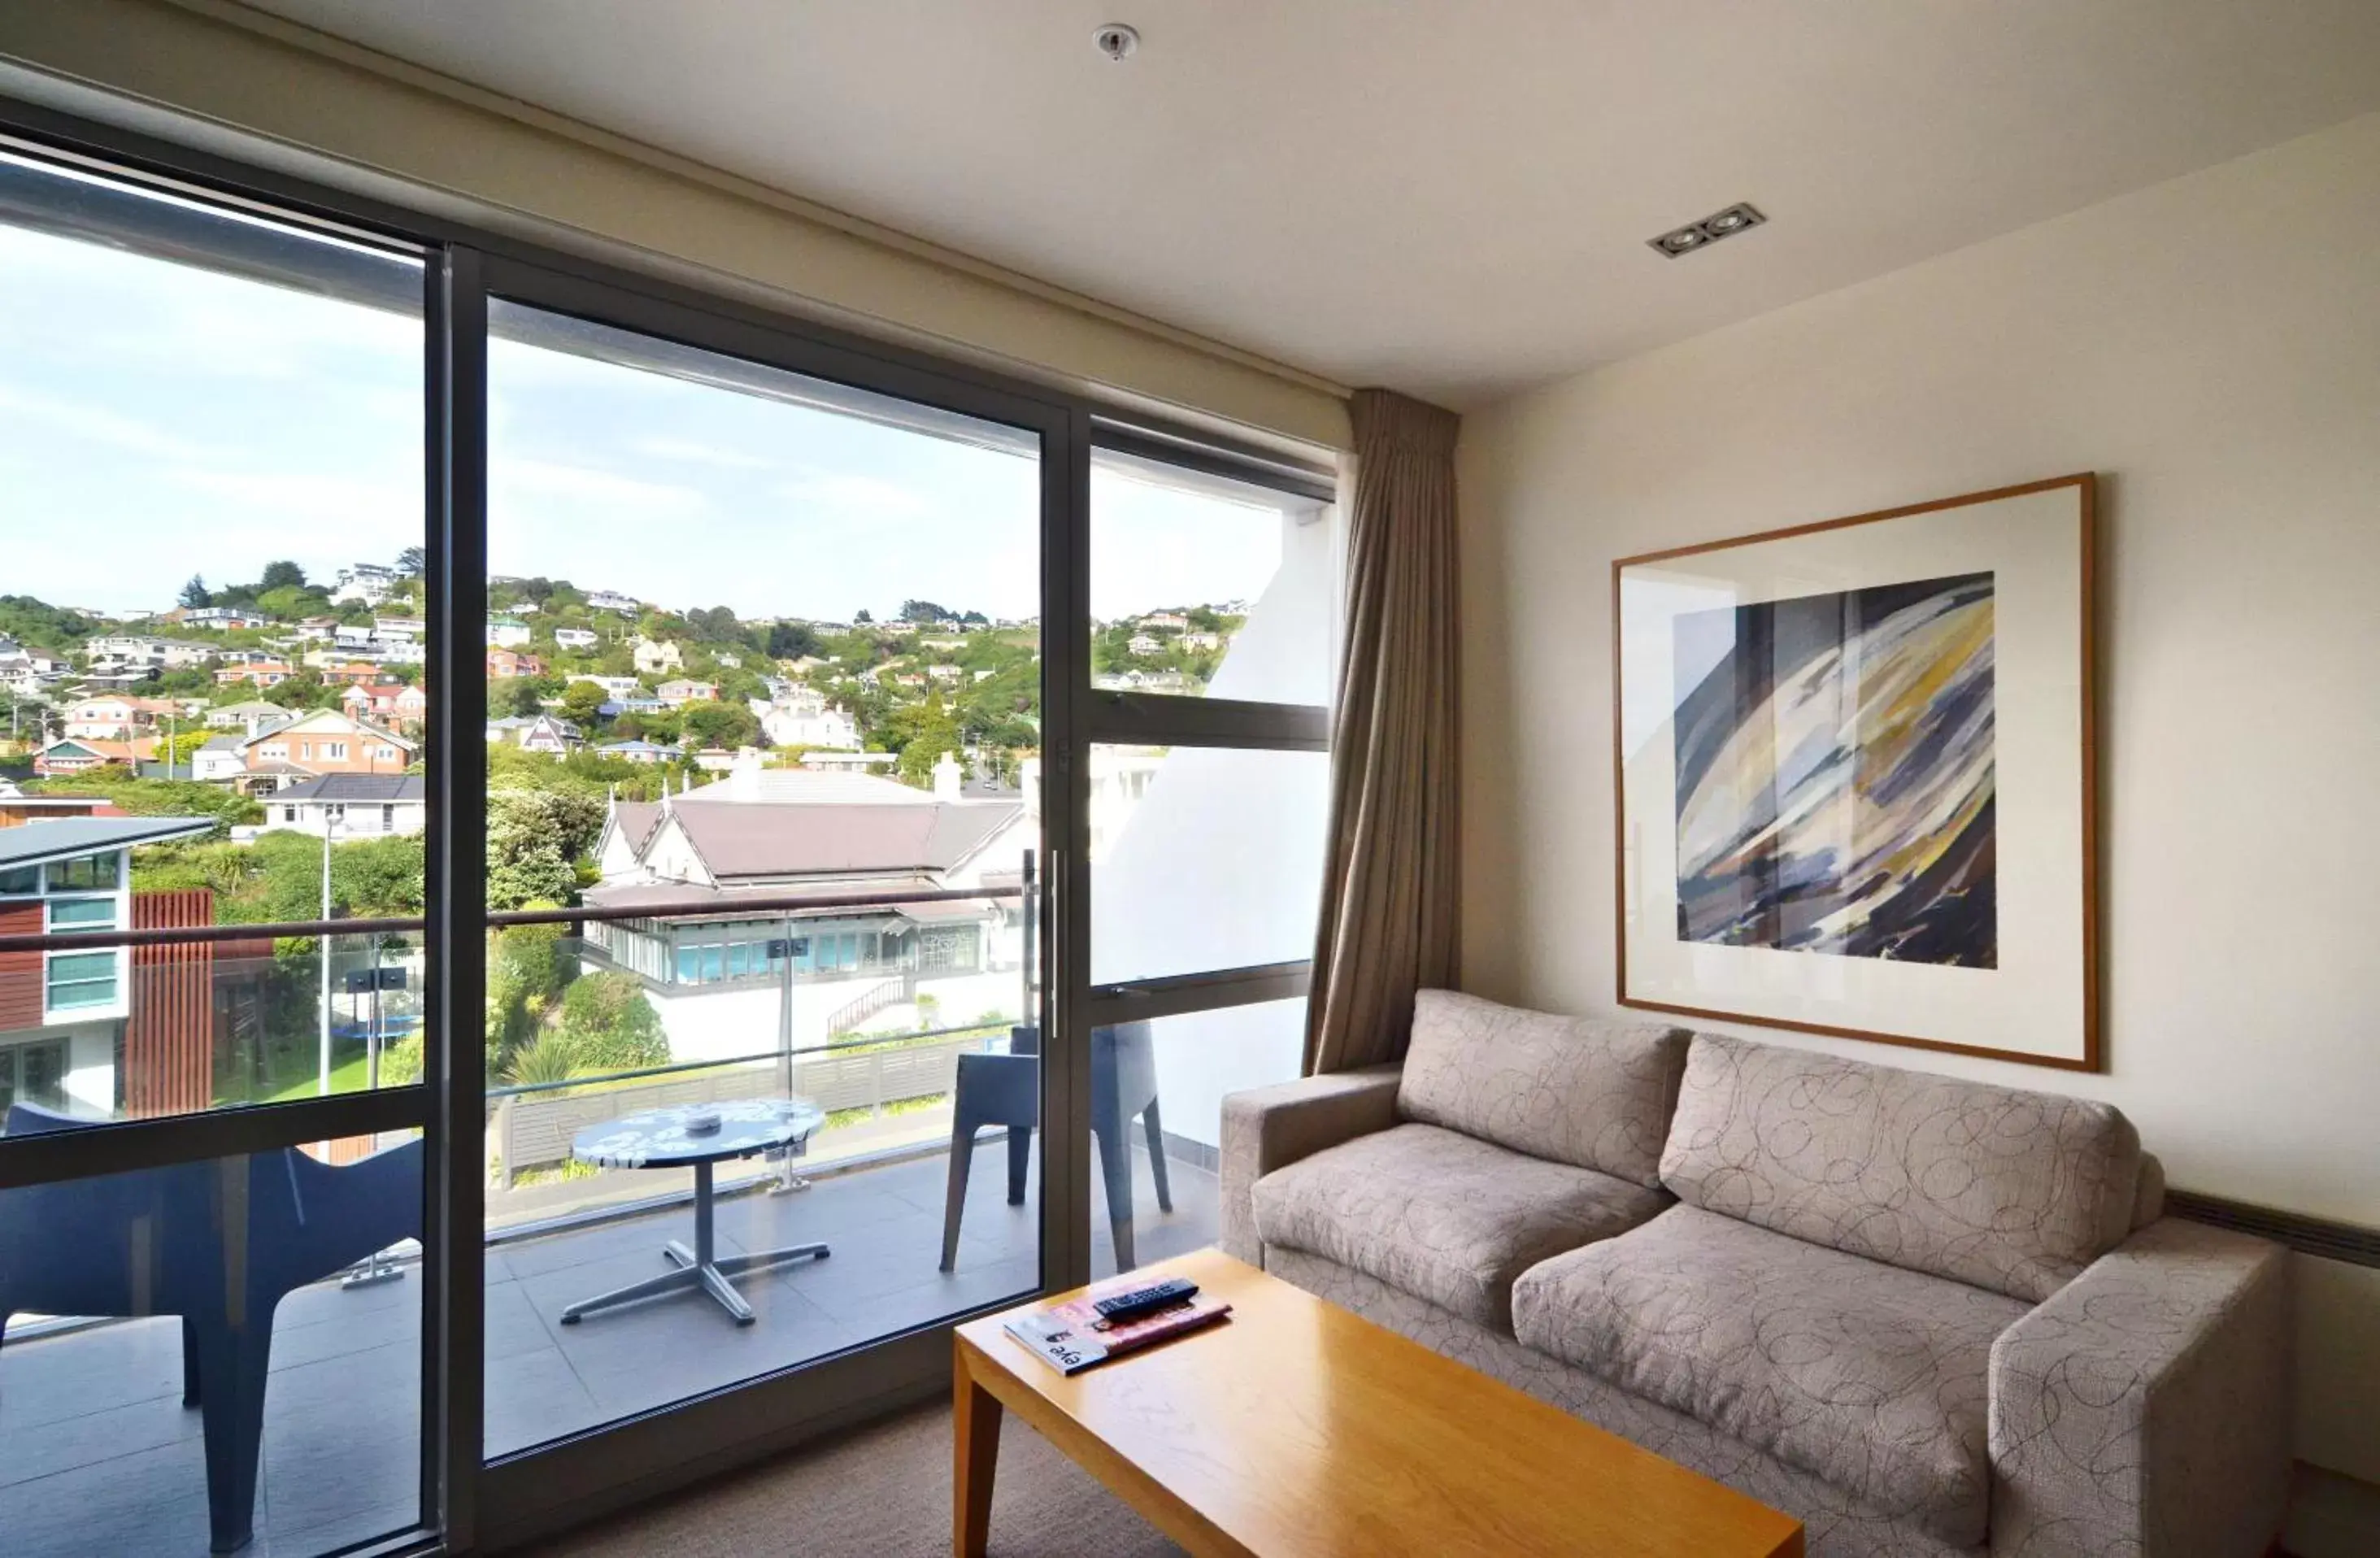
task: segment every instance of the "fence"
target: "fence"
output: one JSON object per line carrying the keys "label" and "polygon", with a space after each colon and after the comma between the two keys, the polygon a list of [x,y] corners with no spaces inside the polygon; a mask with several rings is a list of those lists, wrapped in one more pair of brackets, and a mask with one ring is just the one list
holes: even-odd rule
{"label": "fence", "polygon": [[[648,1108],[781,1095],[783,1089],[782,1060],[773,1058],[734,1065],[719,1065],[625,1082],[581,1081],[504,1091],[498,1098],[487,1129],[497,1181],[509,1190],[520,1171],[569,1162],[573,1138],[589,1126]],[[857,1053],[814,1052],[795,1057],[792,1091],[830,1114],[856,1108],[880,1109],[889,1104],[952,1092],[958,1054],[980,1050],[985,1041],[979,1029],[924,1041],[839,1046]]]}

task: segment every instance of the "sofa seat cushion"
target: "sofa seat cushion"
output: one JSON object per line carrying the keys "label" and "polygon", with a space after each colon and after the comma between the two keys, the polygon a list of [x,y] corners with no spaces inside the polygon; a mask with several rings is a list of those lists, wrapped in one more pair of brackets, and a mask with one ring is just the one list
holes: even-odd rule
{"label": "sofa seat cushion", "polygon": [[1263,1243],[1325,1257],[1504,1333],[1511,1333],[1511,1290],[1515,1276],[1546,1259],[1636,1226],[1669,1204],[1664,1195],[1595,1171],[1535,1159],[1441,1127],[1408,1125],[1354,1138],[1259,1178],[1252,1191],[1256,1226]]}
{"label": "sofa seat cushion", "polygon": [[1522,1274],[1512,1295],[1517,1340],[1605,1381],[1730,1434],[1957,1547],[1981,1542],[1986,1534],[1991,1482],[1987,1445],[1987,1367],[1992,1342],[2031,1307],[1995,1293],[1826,1248],[1688,1206],[1677,1206],[1622,1236],[1551,1259]]}

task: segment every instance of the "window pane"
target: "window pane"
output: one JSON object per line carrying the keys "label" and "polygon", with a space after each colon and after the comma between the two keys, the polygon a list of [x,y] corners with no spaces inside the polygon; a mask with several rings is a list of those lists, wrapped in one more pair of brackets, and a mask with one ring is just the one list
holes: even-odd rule
{"label": "window pane", "polygon": [[1098,984],[1305,959],[1312,955],[1327,822],[1329,759],[1326,753],[1100,745],[1091,750],[1092,983]]}
{"label": "window pane", "polygon": [[1322,706],[1330,702],[1339,593],[1340,529],[1333,507],[1095,451],[1091,489],[1092,682],[1101,688]]}
{"label": "window pane", "polygon": [[1128,1252],[1120,1268],[1125,1270],[1214,1244],[1219,1236],[1217,1207],[1221,1101],[1228,1093],[1293,1079],[1300,1074],[1306,1001],[1293,999],[1116,1025],[1093,1034],[1092,1277],[1116,1274],[1119,1249]]}
{"label": "window pane", "polygon": [[[0,526],[0,690],[17,727],[33,732],[32,776],[1,809],[0,870],[0,933],[207,927],[324,915],[322,806],[352,784],[411,787],[422,711],[423,377],[422,268],[418,256],[0,152],[0,506],[48,522]],[[0,1047],[32,1042],[63,1058],[57,1092],[79,1119],[102,1121],[206,1110],[368,1085],[376,1042],[403,1043],[423,973],[417,937],[381,950],[410,984],[381,992],[381,1027],[344,980],[373,955],[367,938],[153,945],[0,969]],[[416,798],[399,837],[339,835],[330,853],[329,914],[405,918],[421,914],[423,809]],[[72,819],[97,845],[67,855],[41,846],[57,819]],[[371,763],[359,733],[382,729],[395,760]]]}
{"label": "window pane", "polygon": [[[1039,820],[1015,782],[1039,746],[1039,444],[1009,429],[500,300],[491,306],[490,906],[550,902],[638,915],[589,924],[583,939],[521,926],[492,932],[489,1313],[484,1443],[499,1456],[1027,1291],[1038,1281],[1038,1214],[1006,1201],[1005,1129],[1023,1146],[1038,1107],[1037,1060],[1008,1046],[1029,1012],[1019,887]],[[701,1259],[696,1147],[658,1167],[633,1144],[662,1111],[699,1108],[735,1116],[801,1154],[717,1153],[710,1225],[722,1282],[752,1317],[742,1328],[691,1280],[630,1302],[577,1307]],[[963,1096],[990,1150],[974,1155],[950,1271],[942,1270],[949,1162]],[[839,895],[915,891],[918,901],[843,908]],[[734,1257],[791,1249],[790,1259],[735,1271]]]}
{"label": "window pane", "polygon": [[[414,1526],[419,1518],[422,1288],[417,1263],[423,1202],[420,1142],[391,1143],[389,1151],[369,1156],[370,1143],[342,1144],[335,1165],[294,1149],[0,1190],[0,1251],[7,1251],[10,1320],[0,1368],[6,1407],[0,1494],[10,1558],[85,1558],[86,1554],[206,1554],[253,1532],[252,1552],[319,1553]],[[0,1051],[0,1091],[9,1137],[42,1128],[27,1105],[55,1106],[56,1052],[39,1045]],[[392,1248],[394,1280],[346,1288],[342,1274],[382,1247]],[[207,1462],[216,1455],[233,1470],[233,1485],[211,1498]],[[261,1395],[261,1420],[244,1420],[237,1401],[250,1391]]]}

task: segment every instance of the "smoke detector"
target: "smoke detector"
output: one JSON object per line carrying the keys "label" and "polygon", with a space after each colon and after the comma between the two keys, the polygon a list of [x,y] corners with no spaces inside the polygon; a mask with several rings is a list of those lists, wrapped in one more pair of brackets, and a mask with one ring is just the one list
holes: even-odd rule
{"label": "smoke detector", "polygon": [[1122,62],[1135,53],[1139,45],[1140,36],[1135,29],[1128,24],[1111,23],[1100,26],[1094,33],[1094,46],[1111,61]]}
{"label": "smoke detector", "polygon": [[1675,258],[1763,224],[1767,218],[1749,202],[1740,202],[1709,216],[1647,240],[1648,246],[1668,258]]}

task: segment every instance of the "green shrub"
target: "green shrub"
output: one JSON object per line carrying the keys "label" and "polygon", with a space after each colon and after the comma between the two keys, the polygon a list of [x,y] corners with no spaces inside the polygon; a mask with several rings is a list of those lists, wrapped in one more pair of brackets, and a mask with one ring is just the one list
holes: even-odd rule
{"label": "green shrub", "polygon": [[562,999],[559,1031],[585,1069],[598,1071],[622,1070],[665,1065],[670,1059],[668,1041],[659,1016],[646,998],[639,981],[630,974],[605,971],[586,974],[569,985]]}

